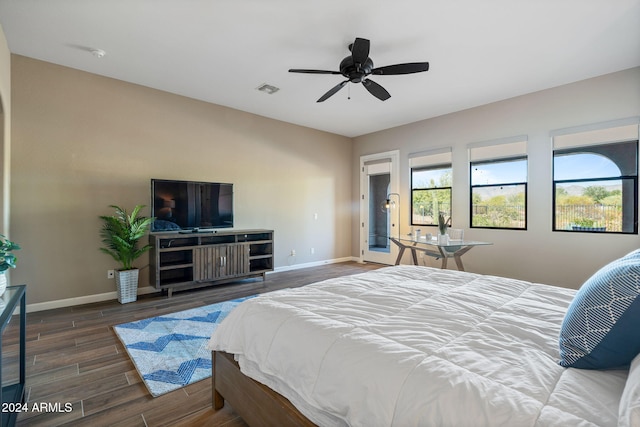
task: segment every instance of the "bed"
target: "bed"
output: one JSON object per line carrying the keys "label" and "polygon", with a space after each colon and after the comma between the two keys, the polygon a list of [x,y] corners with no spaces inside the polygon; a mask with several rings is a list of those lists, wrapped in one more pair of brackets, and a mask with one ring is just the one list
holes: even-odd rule
{"label": "bed", "polygon": [[[402,426],[625,426],[640,422],[640,368],[635,343],[626,345],[629,360],[607,369],[581,369],[559,365],[577,351],[569,343],[559,347],[559,339],[568,322],[568,312],[578,299],[575,290],[480,274],[415,266],[401,265],[264,294],[238,305],[213,333],[209,346],[213,353],[213,405],[219,409],[226,399],[249,425]],[[640,261],[633,260],[633,268],[640,267]]]}

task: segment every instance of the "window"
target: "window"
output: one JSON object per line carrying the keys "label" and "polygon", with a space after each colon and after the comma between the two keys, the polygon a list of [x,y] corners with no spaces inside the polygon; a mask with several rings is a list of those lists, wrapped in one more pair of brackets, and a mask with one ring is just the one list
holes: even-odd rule
{"label": "window", "polygon": [[411,168],[411,181],[412,189],[411,194],[412,216],[411,214],[412,225],[437,225],[438,221],[438,214],[443,213],[447,218],[451,216],[451,179],[452,173],[451,164],[422,168]]}
{"label": "window", "polygon": [[469,149],[470,159],[470,181],[471,185],[470,194],[470,216],[472,228],[491,228],[523,230],[527,228],[527,180],[528,162],[526,154],[526,135],[501,140],[472,144]]}
{"label": "window", "polygon": [[638,181],[638,116],[609,122],[553,131],[551,133],[553,145],[553,231],[638,234]]}
{"label": "window", "polygon": [[411,178],[411,225],[438,225],[438,213],[442,213],[447,217],[451,217],[452,178],[451,157],[451,148],[444,148],[418,153],[410,154]]}
{"label": "window", "polygon": [[601,232],[637,234],[637,173],[638,145],[637,140],[604,144],[554,149],[553,156],[554,180],[553,184],[554,206],[553,231]]}
{"label": "window", "polygon": [[490,228],[526,229],[527,164],[527,158],[504,159],[492,161],[471,162],[471,227]]}

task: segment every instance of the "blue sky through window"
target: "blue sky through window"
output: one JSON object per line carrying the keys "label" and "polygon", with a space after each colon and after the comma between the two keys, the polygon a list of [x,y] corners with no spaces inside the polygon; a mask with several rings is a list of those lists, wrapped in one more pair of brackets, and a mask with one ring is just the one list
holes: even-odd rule
{"label": "blue sky through window", "polygon": [[[620,171],[616,164],[605,156],[591,153],[573,153],[565,155],[558,155],[554,157],[554,180],[583,179],[593,179],[620,176]],[[471,179],[472,185],[495,185],[504,183],[527,182],[527,159],[489,163],[482,163],[471,167]],[[413,188],[427,188],[432,187],[429,183],[434,182],[438,185],[444,173],[451,172],[450,168],[414,171],[413,178]]]}
{"label": "blue sky through window", "polygon": [[612,177],[620,176],[621,172],[617,165],[605,156],[591,153],[573,153],[565,155],[556,155],[554,158],[554,180],[585,179]]}
{"label": "blue sky through window", "polygon": [[519,159],[517,160],[510,160],[498,162],[487,163],[483,163],[472,165],[471,172],[472,175],[471,180],[472,185],[496,185],[500,184],[526,182],[527,180],[527,159]]}
{"label": "blue sky through window", "polygon": [[431,188],[445,186],[450,186],[451,168],[447,167],[445,168],[418,170],[413,170],[412,175],[412,189],[421,188]]}

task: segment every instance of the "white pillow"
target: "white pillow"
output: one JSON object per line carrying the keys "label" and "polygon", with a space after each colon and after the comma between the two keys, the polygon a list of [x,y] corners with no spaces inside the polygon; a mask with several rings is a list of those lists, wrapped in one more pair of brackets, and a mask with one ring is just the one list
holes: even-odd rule
{"label": "white pillow", "polygon": [[618,427],[633,427],[640,426],[640,354],[634,358],[630,366],[629,374],[623,392],[620,403],[619,414]]}

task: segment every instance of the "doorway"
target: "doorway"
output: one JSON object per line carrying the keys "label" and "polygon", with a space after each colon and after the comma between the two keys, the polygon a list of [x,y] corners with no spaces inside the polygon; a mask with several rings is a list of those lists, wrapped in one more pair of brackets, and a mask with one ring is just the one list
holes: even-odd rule
{"label": "doorway", "polygon": [[4,138],[5,134],[5,112],[3,106],[4,101],[0,93],[0,232],[8,236],[9,230],[9,181],[10,183],[9,170],[10,160],[7,155],[8,151],[7,146],[6,148],[7,143]]}
{"label": "doorway", "polygon": [[398,192],[398,173],[399,151],[392,151],[370,155],[362,156],[360,160],[361,172],[361,205],[360,209],[361,229],[361,254],[360,258],[363,263],[367,261],[390,265],[394,265],[397,255],[398,247],[390,242],[389,237],[399,237],[399,222],[400,200]]}

